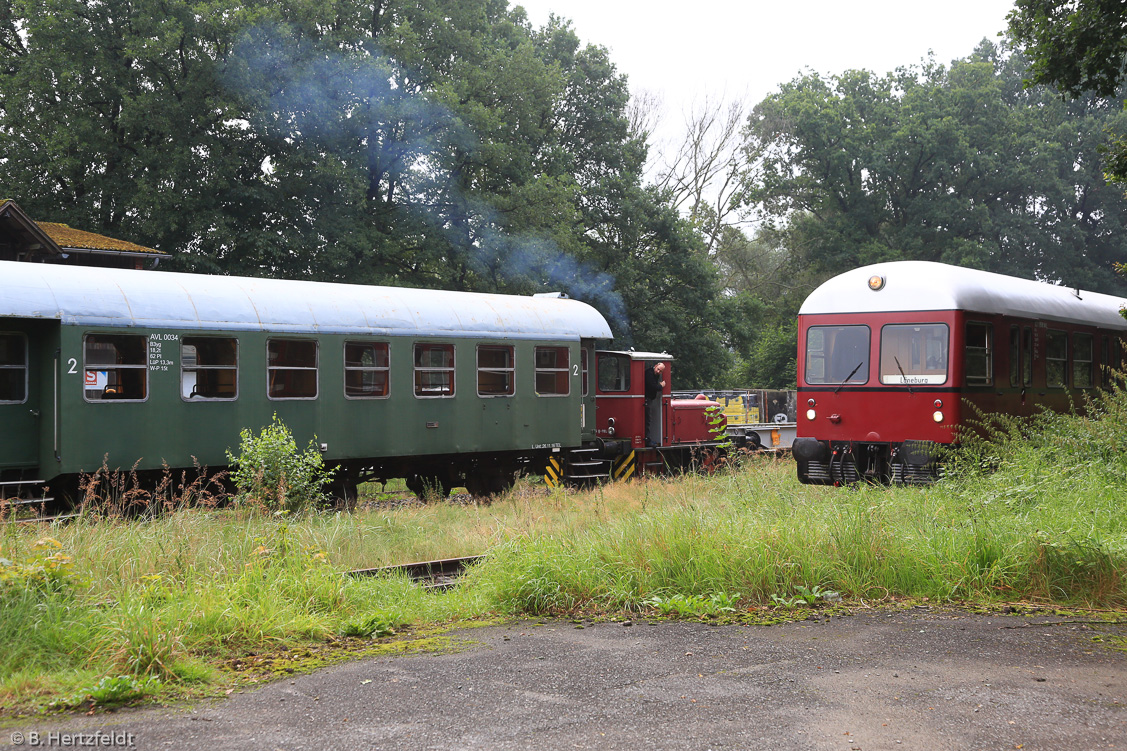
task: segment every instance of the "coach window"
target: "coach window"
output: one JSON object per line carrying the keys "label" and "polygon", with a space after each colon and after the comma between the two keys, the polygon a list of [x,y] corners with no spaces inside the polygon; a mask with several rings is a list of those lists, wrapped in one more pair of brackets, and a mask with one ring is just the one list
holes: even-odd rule
{"label": "coach window", "polygon": [[0,403],[10,404],[27,402],[28,361],[26,337],[21,334],[0,333]]}
{"label": "coach window", "polygon": [[585,398],[589,394],[589,389],[588,352],[585,348],[581,350],[582,393]]}
{"label": "coach window", "polygon": [[535,390],[538,396],[566,396],[570,393],[569,364],[569,349],[565,347],[535,347]]}
{"label": "coach window", "polygon": [[1114,337],[1103,336],[1102,339],[1101,354],[1102,358],[1100,364],[1104,382],[1110,382],[1112,379],[1112,373],[1108,371],[1118,371],[1120,368],[1121,350],[1120,340]]}
{"label": "coach window", "polygon": [[966,326],[965,357],[965,381],[968,386],[980,385],[990,385],[993,380],[993,337],[992,326],[986,323],[968,322]]}
{"label": "coach window", "polygon": [[859,325],[843,326],[813,326],[808,329],[806,339],[805,381],[810,384],[863,384],[869,380],[869,363],[870,330],[867,326]]}
{"label": "coach window", "polygon": [[455,352],[453,344],[420,344],[414,345],[414,392],[417,397],[431,398],[440,397],[453,397],[455,393]]}
{"label": "coach window", "polygon": [[1073,356],[1072,385],[1076,388],[1090,388],[1094,385],[1093,378],[1093,338],[1092,334],[1073,333]]}
{"label": "coach window", "polygon": [[238,382],[237,368],[238,362],[238,340],[234,338],[185,336],[181,340],[181,394],[183,399],[192,401],[223,400],[233,400],[237,398]]}
{"label": "coach window", "polygon": [[1033,331],[1031,327],[1023,327],[1022,334],[1022,386],[1028,386],[1032,385],[1033,379]]}
{"label": "coach window", "polygon": [[880,371],[881,383],[891,385],[943,384],[947,379],[949,330],[947,324],[897,324],[883,326],[881,330],[881,350]]}
{"label": "coach window", "polygon": [[597,355],[596,364],[598,390],[604,392],[628,392],[631,386],[630,371],[630,361],[629,356],[606,353],[602,353]]}
{"label": "coach window", "polygon": [[345,397],[355,399],[388,397],[389,392],[389,344],[382,342],[345,342],[344,348],[345,382]]}
{"label": "coach window", "polygon": [[301,399],[315,399],[318,394],[318,343],[312,340],[284,339],[272,339],[267,341],[268,357],[268,398],[278,400]]}
{"label": "coach window", "polygon": [[98,402],[110,400],[123,401],[144,401],[147,397],[148,366],[147,359],[147,337],[139,335],[88,334],[84,341],[84,397],[87,401]]}
{"label": "coach window", "polygon": [[1022,385],[1021,375],[1021,330],[1019,326],[1011,326],[1010,332],[1009,351],[1009,360],[1010,386],[1015,388]]}
{"label": "coach window", "polygon": [[477,349],[477,387],[479,396],[491,397],[496,396],[510,396],[514,394],[514,349],[510,346],[488,345],[479,345]]}
{"label": "coach window", "polygon": [[1046,342],[1046,382],[1048,387],[1065,387],[1067,383],[1068,349],[1068,335],[1065,331],[1049,329],[1047,333]]}

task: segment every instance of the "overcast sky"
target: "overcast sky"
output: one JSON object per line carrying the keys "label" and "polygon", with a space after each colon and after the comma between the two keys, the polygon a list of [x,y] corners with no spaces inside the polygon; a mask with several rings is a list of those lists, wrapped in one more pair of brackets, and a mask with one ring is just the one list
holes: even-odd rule
{"label": "overcast sky", "polygon": [[718,0],[627,2],[612,0],[510,0],[510,6],[523,5],[535,27],[542,26],[552,12],[571,20],[581,41],[606,46],[619,70],[628,75],[632,92],[644,89],[662,95],[668,119],[682,121],[681,113],[705,94],[757,102],[807,68],[823,74],[835,74],[851,68],[867,68],[883,75],[899,66],[917,63],[932,51],[942,64],[969,54],[984,37],[996,41],[1014,0],[782,0]]}

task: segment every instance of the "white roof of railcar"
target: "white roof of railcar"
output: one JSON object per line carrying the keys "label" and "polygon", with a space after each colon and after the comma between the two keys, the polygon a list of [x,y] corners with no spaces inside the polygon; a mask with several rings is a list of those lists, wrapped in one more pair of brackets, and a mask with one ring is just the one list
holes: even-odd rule
{"label": "white roof of railcar", "polygon": [[[1119,313],[1127,299],[977,270],[931,262],[917,261],[898,261],[871,265],[848,271],[825,282],[809,295],[799,311],[800,315],[814,314],[881,313],[958,310],[1090,325],[1127,331],[1127,321]],[[884,287],[877,291],[869,289],[868,280],[874,276],[885,277]]]}
{"label": "white roof of railcar", "polygon": [[66,325],[224,330],[254,330],[299,333],[346,333],[388,335],[434,335],[452,337],[577,340],[581,338],[611,338],[612,334],[604,317],[589,304],[565,298],[519,296],[285,280],[13,262],[0,262],[0,321],[5,317],[59,320]]}
{"label": "white roof of railcar", "polygon": [[672,355],[664,352],[659,353],[629,350],[599,350],[598,353],[614,354],[627,356],[633,360],[650,360],[671,361],[675,359]]}

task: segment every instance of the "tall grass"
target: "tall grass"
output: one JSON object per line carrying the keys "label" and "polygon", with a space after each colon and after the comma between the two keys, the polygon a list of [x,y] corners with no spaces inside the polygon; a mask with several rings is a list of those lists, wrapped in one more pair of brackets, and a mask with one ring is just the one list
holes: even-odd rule
{"label": "tall grass", "polygon": [[[489,505],[460,506],[442,503],[334,514],[265,515],[247,507],[189,509],[133,520],[100,514],[52,527],[0,526],[0,708],[27,707],[52,698],[75,704],[97,700],[119,683],[132,691],[181,690],[224,678],[229,666],[250,655],[349,637],[379,637],[402,629],[497,615],[651,612],[655,603],[676,603],[695,613],[769,606],[799,595],[832,590],[854,604],[913,598],[960,602],[1030,601],[1110,608],[1127,606],[1127,522],[1121,509],[1127,488],[1127,399],[1117,390],[1092,404],[1087,416],[1044,415],[1027,422],[1000,420],[952,461],[949,476],[936,486],[831,488],[799,485],[790,461],[762,457],[720,474],[610,485],[581,494],[523,486]],[[489,555],[450,593],[430,594],[402,578],[357,578],[341,575],[345,570],[480,553]]]}

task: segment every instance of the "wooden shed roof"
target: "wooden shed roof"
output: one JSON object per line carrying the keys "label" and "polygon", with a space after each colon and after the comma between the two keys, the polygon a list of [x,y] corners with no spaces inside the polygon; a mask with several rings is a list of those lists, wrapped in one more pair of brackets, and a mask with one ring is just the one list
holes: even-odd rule
{"label": "wooden shed roof", "polygon": [[75,253],[92,256],[127,256],[137,258],[147,257],[156,259],[168,257],[168,253],[123,240],[73,228],[66,224],[51,222],[38,222],[29,217],[12,199],[0,198],[0,245],[8,246],[14,257],[24,255],[26,260],[45,256],[54,259],[65,259],[68,254]]}

